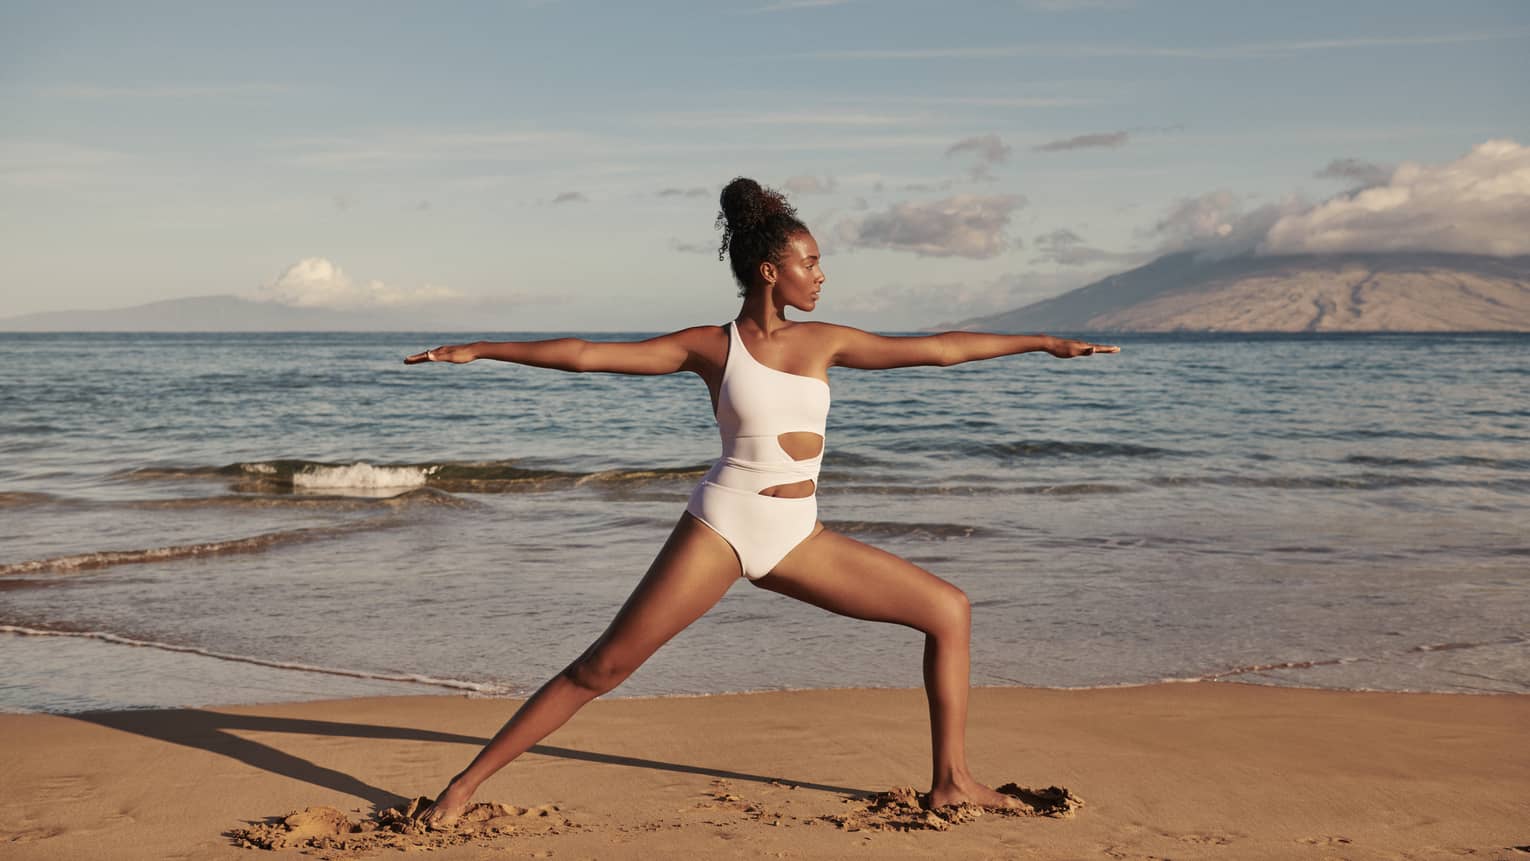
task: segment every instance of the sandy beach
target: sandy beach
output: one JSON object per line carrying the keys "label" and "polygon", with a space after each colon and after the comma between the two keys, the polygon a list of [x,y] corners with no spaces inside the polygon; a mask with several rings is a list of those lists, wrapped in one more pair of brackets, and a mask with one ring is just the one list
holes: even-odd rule
{"label": "sandy beach", "polygon": [[[1345,859],[1530,858],[1530,697],[1340,692],[1210,683],[1085,690],[986,688],[973,691],[970,756],[980,779],[1035,788],[1064,787],[1084,804],[1067,816],[980,816],[951,824],[867,796],[928,781],[925,704],[918,690],[839,690],[598,701],[483,788],[477,801],[498,802],[473,834],[391,835],[393,849],[351,835],[349,848],[304,848],[321,857],[391,856],[401,847],[433,847],[439,858],[633,858],[646,857],[881,858]],[[245,847],[241,835],[284,832],[283,817],[310,807],[332,806],[355,824],[438,788],[515,707],[515,701],[448,697],[407,697],[219,708],[0,717],[0,764],[12,795],[0,814],[6,859],[260,858],[297,853]]]}

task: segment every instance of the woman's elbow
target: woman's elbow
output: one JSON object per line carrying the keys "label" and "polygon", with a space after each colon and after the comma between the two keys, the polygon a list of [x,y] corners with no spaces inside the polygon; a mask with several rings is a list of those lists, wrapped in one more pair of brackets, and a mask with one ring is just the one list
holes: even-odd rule
{"label": "woman's elbow", "polygon": [[571,372],[581,373],[595,370],[598,363],[598,358],[591,342],[576,338],[560,339],[559,346],[563,361],[558,364],[563,368]]}

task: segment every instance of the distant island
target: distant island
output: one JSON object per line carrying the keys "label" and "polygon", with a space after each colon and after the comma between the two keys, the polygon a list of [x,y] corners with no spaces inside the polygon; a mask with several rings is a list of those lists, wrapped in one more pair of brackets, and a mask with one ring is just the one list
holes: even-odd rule
{"label": "distant island", "polygon": [[[931,327],[998,331],[1271,332],[1439,331],[1444,332],[1530,331],[1530,256],[1502,257],[1432,253],[1361,253],[1314,256],[1260,256],[1250,253],[1217,258],[1194,252],[1178,252],[1049,299],[1009,311]],[[245,332],[272,331],[507,331],[516,328],[517,309],[501,303],[459,303],[346,311],[251,300],[230,294],[161,301],[117,309],[45,312],[0,318],[0,331]]]}
{"label": "distant island", "polygon": [[344,331],[480,331],[490,329],[508,329],[514,318],[503,305],[486,304],[446,303],[438,307],[377,308],[354,310],[293,306],[275,302],[250,300],[233,295],[215,295],[166,300],[110,310],[80,310],[34,313],[0,319],[0,331],[177,332]]}
{"label": "distant island", "polygon": [[1530,256],[1504,257],[1431,253],[1359,253],[1316,256],[1260,256],[1250,253],[1215,259],[1188,252],[1165,255],[1145,265],[1046,300],[1002,313],[947,324],[958,328],[1005,331],[1202,331],[1207,332],[1530,331]]}

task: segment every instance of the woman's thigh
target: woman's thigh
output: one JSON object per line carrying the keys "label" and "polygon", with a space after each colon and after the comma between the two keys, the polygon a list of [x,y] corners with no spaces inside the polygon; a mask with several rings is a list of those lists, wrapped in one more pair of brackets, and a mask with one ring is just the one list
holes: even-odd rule
{"label": "woman's thigh", "polygon": [[902,558],[825,528],[799,545],[768,574],[753,582],[759,586],[850,617],[907,625],[931,633],[967,619],[968,604],[965,594],[952,584]]}
{"label": "woman's thigh", "polygon": [[634,665],[639,664],[666,642],[714,606],[740,576],[738,559],[724,539],[688,514],[683,514],[646,573],[605,631],[585,655],[603,653],[605,657]]}

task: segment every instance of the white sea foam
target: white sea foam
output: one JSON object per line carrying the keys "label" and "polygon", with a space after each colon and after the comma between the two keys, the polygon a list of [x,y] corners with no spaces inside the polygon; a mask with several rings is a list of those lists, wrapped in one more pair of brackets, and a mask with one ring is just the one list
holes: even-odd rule
{"label": "white sea foam", "polygon": [[393,466],[375,466],[361,461],[353,464],[337,466],[310,466],[292,475],[293,488],[301,490],[323,489],[327,490],[346,489],[372,490],[386,488],[393,489],[423,486],[437,467]]}
{"label": "white sea foam", "polygon": [[375,672],[342,668],[328,667],[219,652],[202,648],[127,637],[107,632],[91,631],[69,631],[31,628],[0,623],[0,632],[23,636],[81,638],[120,645],[202,656],[213,659],[287,670],[369,680],[405,683],[448,688],[488,696],[502,696],[512,694],[512,690],[504,685],[416,674]]}

